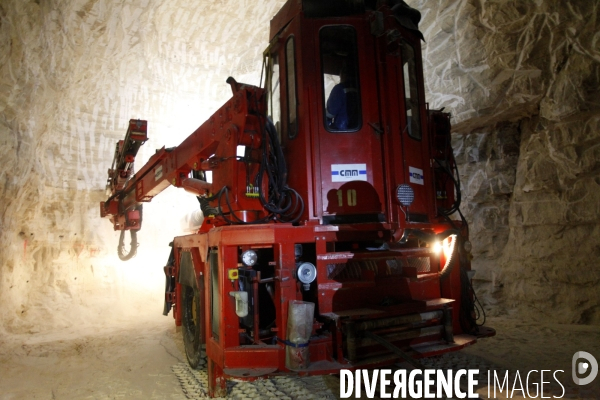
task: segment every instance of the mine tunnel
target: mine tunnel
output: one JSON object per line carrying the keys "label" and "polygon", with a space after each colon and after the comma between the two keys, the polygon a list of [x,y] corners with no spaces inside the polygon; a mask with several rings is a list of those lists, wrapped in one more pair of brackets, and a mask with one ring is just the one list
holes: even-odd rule
{"label": "mine tunnel", "polygon": [[[3,0],[0,4],[0,321],[0,399],[191,399],[212,397],[278,399],[387,398],[382,386],[347,382],[361,368],[373,377],[374,371],[476,371],[478,397],[600,399],[600,57],[600,1],[556,1],[400,0],[120,1]],[[433,398],[460,398],[466,380],[450,395],[432,383]],[[423,385],[405,394],[407,398],[426,398]],[[296,308],[307,315],[295,326],[291,316]],[[291,334],[306,329],[303,339]]]}

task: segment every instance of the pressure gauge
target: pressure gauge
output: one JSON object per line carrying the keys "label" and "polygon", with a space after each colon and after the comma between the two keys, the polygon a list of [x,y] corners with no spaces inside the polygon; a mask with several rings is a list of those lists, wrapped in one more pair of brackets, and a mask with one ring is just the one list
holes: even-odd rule
{"label": "pressure gauge", "polygon": [[247,266],[251,267],[255,265],[257,261],[257,254],[254,250],[250,249],[251,250],[247,250],[242,253],[242,263]]}
{"label": "pressure gauge", "polygon": [[411,205],[414,200],[414,192],[411,186],[407,184],[401,184],[397,187],[396,191],[396,195],[398,200],[402,205],[407,207]]}

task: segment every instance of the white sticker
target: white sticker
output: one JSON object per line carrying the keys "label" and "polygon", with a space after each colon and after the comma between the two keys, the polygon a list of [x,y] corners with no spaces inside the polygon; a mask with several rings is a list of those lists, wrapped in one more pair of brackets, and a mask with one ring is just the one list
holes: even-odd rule
{"label": "white sticker", "polygon": [[162,169],[163,170],[162,166],[163,165],[159,166],[154,170],[155,177],[155,181],[159,180],[163,175]]}
{"label": "white sticker", "polygon": [[409,178],[411,183],[415,183],[417,184],[424,185],[424,179],[423,170],[410,166],[409,167]]}
{"label": "white sticker", "polygon": [[361,181],[367,181],[367,169],[366,164],[331,164],[331,172],[332,182],[338,182]]}

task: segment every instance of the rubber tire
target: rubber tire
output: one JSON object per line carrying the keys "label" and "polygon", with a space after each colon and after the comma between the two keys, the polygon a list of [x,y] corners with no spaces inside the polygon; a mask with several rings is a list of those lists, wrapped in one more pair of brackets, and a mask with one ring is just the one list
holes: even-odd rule
{"label": "rubber tire", "polygon": [[205,341],[202,334],[204,321],[204,311],[202,302],[200,300],[200,294],[198,290],[189,286],[182,285],[182,291],[181,295],[182,301],[182,333],[186,356],[189,364],[194,369],[198,368],[204,355],[202,349]]}

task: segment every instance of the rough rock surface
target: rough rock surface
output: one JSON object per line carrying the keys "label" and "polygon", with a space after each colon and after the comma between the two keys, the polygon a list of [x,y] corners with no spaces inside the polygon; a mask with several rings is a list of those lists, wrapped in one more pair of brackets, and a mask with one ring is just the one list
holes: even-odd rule
{"label": "rough rock surface", "polygon": [[268,22],[284,1],[267,0],[258,5],[253,1],[203,1],[181,0],[173,2],[98,0],[8,0],[0,2],[0,159],[0,226],[2,247],[0,251],[0,328],[12,332],[31,332],[80,324],[105,324],[139,313],[157,313],[162,311],[160,288],[164,283],[162,268],[168,257],[168,244],[179,228],[178,220],[185,206],[197,208],[196,200],[172,188],[147,206],[144,223],[148,227],[138,235],[142,248],[135,259],[125,264],[115,257],[118,238],[107,221],[99,219],[99,202],[104,199],[106,172],[112,160],[115,142],[123,137],[129,118],[149,119],[149,139],[138,155],[138,164],[142,165],[158,147],[177,145],[232,95],[225,78],[233,74],[239,81],[258,84],[263,50],[268,41]]}
{"label": "rough rock surface", "polygon": [[[0,328],[9,332],[31,332],[80,324],[107,324],[141,313],[157,313],[161,308],[162,265],[168,254],[167,244],[177,230],[172,223],[186,200],[191,207],[195,201],[170,189],[147,206],[144,224],[162,229],[142,229],[139,238],[144,251],[125,266],[114,256],[118,238],[107,222],[98,218],[98,202],[103,199],[106,170],[112,159],[114,142],[122,137],[129,118],[148,118],[150,141],[144,146],[138,162],[146,161],[157,147],[177,145],[231,95],[224,81],[230,75],[247,82],[258,83],[262,49],[267,43],[268,21],[284,0],[242,0],[152,2],[148,0],[7,0],[0,3],[0,235]],[[487,307],[497,313],[520,307],[562,322],[600,323],[598,294],[600,246],[600,177],[599,89],[600,71],[599,1],[545,1],[414,0],[409,3],[422,10],[428,100],[434,108],[444,107],[452,112],[465,197],[464,207],[472,224],[479,292]]]}
{"label": "rough rock surface", "polygon": [[463,208],[470,222],[474,248],[474,263],[480,296],[494,314],[516,309],[527,311],[526,316],[546,318],[565,323],[600,323],[600,264],[600,62],[600,1],[495,1],[410,1],[411,5],[421,10],[423,17],[421,27],[427,42],[423,47],[427,96],[433,108],[445,107],[453,116],[455,150],[460,167],[464,198]]}

